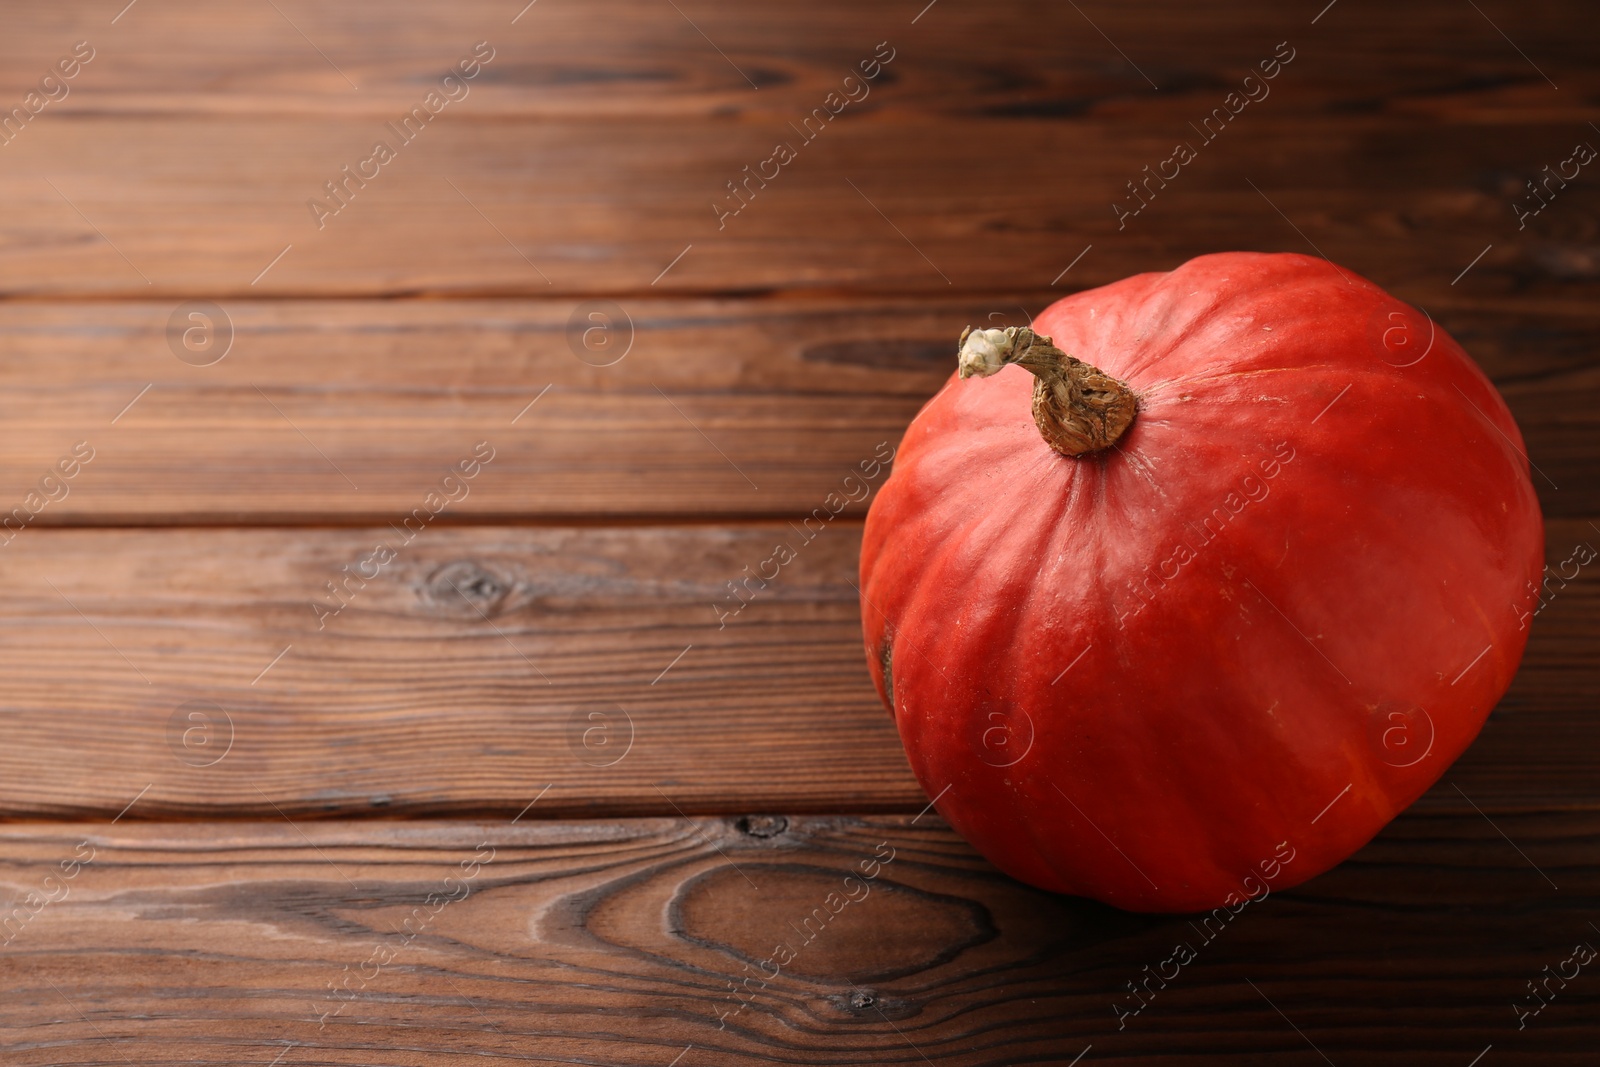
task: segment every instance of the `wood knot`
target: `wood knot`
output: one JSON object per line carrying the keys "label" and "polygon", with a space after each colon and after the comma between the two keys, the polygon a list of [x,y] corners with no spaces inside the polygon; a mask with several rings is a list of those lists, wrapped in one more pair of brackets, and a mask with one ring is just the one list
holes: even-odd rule
{"label": "wood knot", "polygon": [[741,833],[761,839],[773,838],[785,832],[789,825],[787,817],[768,815],[749,815],[740,818],[737,822],[737,828]]}
{"label": "wood knot", "polygon": [[428,576],[423,585],[422,594],[429,601],[443,608],[460,607],[473,615],[492,616],[497,613],[512,589],[511,583],[473,561],[452,561],[438,568]]}
{"label": "wood knot", "polygon": [[847,994],[828,995],[825,999],[837,1009],[846,1014],[857,1017],[895,1021],[905,1019],[917,1014],[918,1009],[915,1003],[904,998],[886,995],[874,989],[857,987]]}

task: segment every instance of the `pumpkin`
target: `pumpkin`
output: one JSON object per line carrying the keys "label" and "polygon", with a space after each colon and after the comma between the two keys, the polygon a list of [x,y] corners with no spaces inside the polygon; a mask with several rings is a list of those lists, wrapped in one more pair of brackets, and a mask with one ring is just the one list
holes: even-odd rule
{"label": "pumpkin", "polygon": [[1517,425],[1493,385],[1431,318],[1327,260],[1292,254],[1221,253],[1063,298],[1026,326],[964,333],[957,372],[913,420],[865,524],[859,583],[868,665],[921,785],[946,821],[1002,870],[1032,885],[1151,913],[1235,907],[1328,870],[1358,849],[1437,780],[1474,738],[1517,670],[1543,559],[1542,521]]}

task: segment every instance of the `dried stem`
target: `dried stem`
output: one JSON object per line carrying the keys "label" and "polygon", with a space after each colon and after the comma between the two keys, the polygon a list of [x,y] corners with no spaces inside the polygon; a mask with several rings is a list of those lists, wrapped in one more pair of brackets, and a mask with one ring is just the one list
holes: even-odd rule
{"label": "dried stem", "polygon": [[968,327],[961,337],[958,359],[960,378],[988,377],[1010,363],[1022,366],[1036,377],[1032,407],[1035,420],[1046,443],[1061,455],[1082,456],[1111,446],[1130,425],[1136,413],[1136,399],[1129,386],[1056,348],[1049,339],[1026,327],[977,330]]}

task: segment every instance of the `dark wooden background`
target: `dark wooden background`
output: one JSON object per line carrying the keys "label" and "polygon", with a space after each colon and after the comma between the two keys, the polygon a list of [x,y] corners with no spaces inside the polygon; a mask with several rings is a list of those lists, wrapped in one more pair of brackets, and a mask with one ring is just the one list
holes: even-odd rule
{"label": "dark wooden background", "polygon": [[[82,40],[95,55],[0,151],[0,511],[38,512],[1,547],[0,676],[0,1057],[6,1064],[596,1064],[667,1067],[749,1064],[1591,1064],[1600,1060],[1600,974],[1550,980],[1581,942],[1600,946],[1599,567],[1552,587],[1516,683],[1474,747],[1419,804],[1339,869],[1249,908],[1209,943],[1182,917],[1143,917],[1033,891],[996,873],[927,810],[862,663],[853,577],[865,504],[851,505],[725,627],[713,607],[940,386],[963,325],[1017,323],[1064,293],[1228,248],[1321,253],[1429,310],[1493,376],[1525,430],[1555,565],[1599,539],[1600,174],[1589,164],[1520,229],[1526,182],[1600,138],[1594,13],[1578,2],[911,2],[714,5],[703,0],[487,0],[353,4],[99,0],[10,6],[0,17],[0,117]],[[322,229],[306,205],[483,40],[495,58]],[[370,555],[481,440],[495,456],[448,507],[319,627],[326,585]],[[791,130],[883,42],[894,60],[811,144]],[[1191,130],[1283,42],[1295,57],[1212,143]],[[1120,230],[1110,206],[1182,140],[1200,156]],[[871,891],[804,943],[796,928],[864,860],[892,854]],[[711,204],[784,140],[799,156],[720,230]],[[1116,1007],[1181,941],[1198,957],[1120,1028]],[[175,341],[192,301],[210,301],[214,364]],[[39,481],[81,441],[94,457],[67,482]],[[760,969],[779,942],[802,947],[775,978]]]}

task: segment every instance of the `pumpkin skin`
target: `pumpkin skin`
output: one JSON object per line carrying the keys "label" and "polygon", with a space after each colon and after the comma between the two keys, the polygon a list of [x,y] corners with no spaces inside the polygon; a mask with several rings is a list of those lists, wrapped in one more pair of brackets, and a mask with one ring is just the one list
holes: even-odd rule
{"label": "pumpkin skin", "polygon": [[1035,332],[1133,389],[1138,414],[1112,447],[1075,457],[1048,448],[1029,410],[1034,378],[1020,366],[948,384],[914,418],[867,518],[859,576],[868,664],[920,783],[946,821],[1003,871],[1033,885],[1143,912],[1211,910],[1305,881],[1347,858],[1430,786],[1470,743],[1514,676],[1543,563],[1543,526],[1518,428],[1498,393],[1460,347],[1423,314],[1323,259],[1291,254],[1222,253],[1063,298],[1035,319]]}

